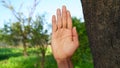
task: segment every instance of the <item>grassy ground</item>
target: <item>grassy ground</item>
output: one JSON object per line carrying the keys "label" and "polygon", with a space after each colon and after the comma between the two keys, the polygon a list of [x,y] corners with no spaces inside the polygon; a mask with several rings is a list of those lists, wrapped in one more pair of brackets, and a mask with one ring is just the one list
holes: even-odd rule
{"label": "grassy ground", "polygon": [[[41,58],[36,55],[37,50],[34,48],[29,48],[28,50],[29,56],[28,57],[24,57],[22,53],[22,50],[24,49],[18,48],[0,48],[0,68],[40,68],[39,65],[38,61],[39,63],[40,59]],[[45,61],[45,68],[57,68],[57,65],[54,59],[52,53],[51,55],[51,50],[49,47],[47,50]],[[89,63],[77,63],[77,62],[74,64],[75,68],[93,68],[92,63],[87,64]]]}

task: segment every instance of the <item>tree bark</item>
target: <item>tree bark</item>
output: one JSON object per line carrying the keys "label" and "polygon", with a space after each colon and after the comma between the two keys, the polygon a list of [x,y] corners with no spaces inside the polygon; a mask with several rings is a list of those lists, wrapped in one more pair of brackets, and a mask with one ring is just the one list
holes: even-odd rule
{"label": "tree bark", "polygon": [[41,68],[44,68],[45,64],[45,51],[42,51],[41,54],[42,54],[41,59]]}
{"label": "tree bark", "polygon": [[23,53],[26,58],[28,55],[27,50],[27,46],[24,38],[23,41],[23,50],[24,48]]}
{"label": "tree bark", "polygon": [[89,39],[91,49],[93,57],[94,63],[94,67],[97,68],[120,68],[120,0],[81,0],[83,9],[83,11],[85,19],[86,27]]}

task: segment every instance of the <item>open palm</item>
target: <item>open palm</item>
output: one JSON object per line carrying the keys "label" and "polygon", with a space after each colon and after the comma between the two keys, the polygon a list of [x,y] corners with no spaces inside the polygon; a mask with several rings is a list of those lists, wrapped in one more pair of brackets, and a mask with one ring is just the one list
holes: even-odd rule
{"label": "open palm", "polygon": [[73,29],[72,25],[72,22],[70,13],[67,9],[66,11],[66,7],[64,5],[62,8],[62,13],[61,15],[61,10],[59,9],[57,9],[57,20],[54,14],[52,18],[52,48],[53,54],[56,60],[57,59],[65,59],[71,57],[75,51],[78,47],[79,43],[78,45],[78,37],[75,27]]}

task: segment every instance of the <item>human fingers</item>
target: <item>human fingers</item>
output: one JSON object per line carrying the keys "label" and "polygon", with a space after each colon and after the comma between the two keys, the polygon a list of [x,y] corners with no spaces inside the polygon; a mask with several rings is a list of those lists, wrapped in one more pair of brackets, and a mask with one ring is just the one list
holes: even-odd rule
{"label": "human fingers", "polygon": [[57,29],[56,18],[54,14],[52,17],[52,32],[54,33]]}
{"label": "human fingers", "polygon": [[67,15],[66,6],[62,6],[62,22],[63,28],[66,28],[67,24]]}
{"label": "human fingers", "polygon": [[71,15],[69,11],[67,11],[67,27],[68,29],[72,29],[72,20]]}
{"label": "human fingers", "polygon": [[78,39],[78,35],[76,29],[76,27],[74,27],[72,31],[73,37],[73,41],[77,47],[79,44]]}
{"label": "human fingers", "polygon": [[62,26],[61,15],[61,10],[59,9],[58,8],[56,13],[57,15],[57,24],[59,30]]}

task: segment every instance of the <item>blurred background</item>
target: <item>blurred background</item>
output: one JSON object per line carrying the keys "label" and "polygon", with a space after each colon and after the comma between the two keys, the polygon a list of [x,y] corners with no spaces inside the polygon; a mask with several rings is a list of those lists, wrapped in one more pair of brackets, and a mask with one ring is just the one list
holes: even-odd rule
{"label": "blurred background", "polygon": [[66,5],[67,9],[71,12],[73,24],[77,29],[79,37],[80,46],[75,53],[72,58],[72,61],[74,65],[74,68],[93,68],[93,64],[91,52],[89,46],[89,44],[87,34],[85,27],[84,17],[83,15],[82,6],[80,0],[0,0],[0,68],[57,68],[57,66],[56,62],[53,57],[51,50],[50,44],[51,40],[51,18],[53,14],[56,14],[56,9],[62,7],[62,5]]}

